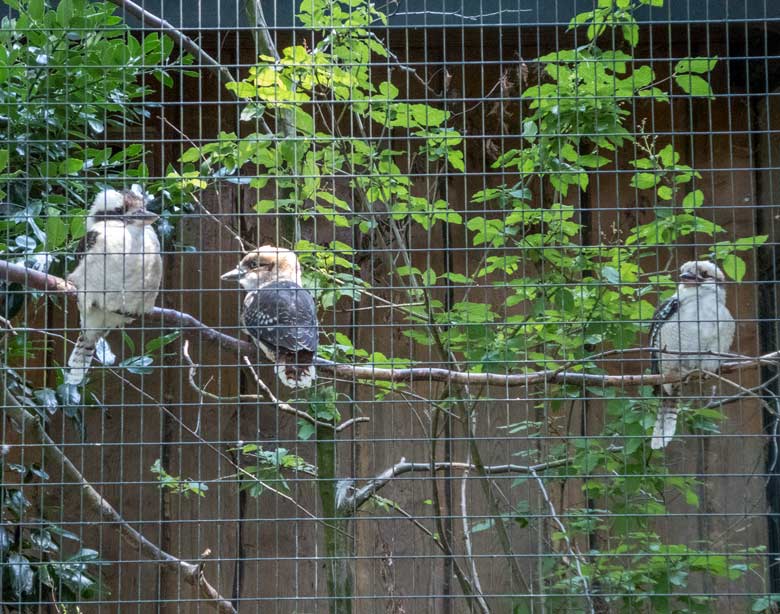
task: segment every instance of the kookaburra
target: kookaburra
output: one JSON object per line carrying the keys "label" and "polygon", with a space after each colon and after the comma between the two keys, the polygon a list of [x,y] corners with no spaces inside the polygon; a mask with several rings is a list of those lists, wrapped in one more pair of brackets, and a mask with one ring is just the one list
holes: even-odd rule
{"label": "kookaburra", "polygon": [[[735,322],[725,303],[726,298],[725,275],[714,263],[707,261],[690,261],[681,266],[677,292],[659,306],[654,316],[650,331],[650,345],[658,350],[653,354],[653,373],[683,375],[694,370],[717,371],[722,358],[717,355],[729,352],[735,335]],[[678,410],[671,399],[662,398],[652,436],[651,449],[664,448],[675,434]],[[658,389],[662,397],[668,397],[680,388],[679,384],[665,384]]]}
{"label": "kookaburra", "polygon": [[245,255],[237,267],[221,276],[222,280],[238,281],[242,288],[248,291],[243,303],[241,318],[243,329],[255,342],[268,359],[276,365],[275,370],[282,383],[289,388],[309,388],[316,376],[313,362],[318,346],[318,324],[315,303],[310,293],[301,286],[301,271],[296,255],[287,249],[267,245]]}
{"label": "kookaburra", "polygon": [[78,263],[67,279],[77,287],[77,298],[81,323],[81,333],[68,361],[69,370],[64,381],[77,386],[84,381],[94,355],[96,343],[112,329],[125,325],[153,308],[160,286],[162,271],[159,240],[151,225],[159,216],[146,210],[146,197],[139,185],[133,185],[132,189],[120,191],[105,189],[97,194],[89,211],[86,223],[86,233],[77,249]]}

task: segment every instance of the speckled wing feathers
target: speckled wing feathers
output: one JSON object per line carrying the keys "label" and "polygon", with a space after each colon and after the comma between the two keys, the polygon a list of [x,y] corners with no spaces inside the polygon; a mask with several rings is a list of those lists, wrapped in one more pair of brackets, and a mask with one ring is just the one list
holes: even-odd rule
{"label": "speckled wing feathers", "polygon": [[315,353],[318,345],[318,327],[315,302],[309,292],[292,282],[274,282],[258,290],[252,291],[247,295],[242,316],[244,327],[251,336],[267,347],[294,353],[305,351]]}
{"label": "speckled wing feathers", "polygon": [[[680,308],[680,303],[677,296],[672,296],[660,305],[653,316],[650,331],[650,337],[649,342],[651,347],[658,348],[659,339],[661,328]],[[658,352],[654,352],[652,359],[652,372],[656,374],[660,373]]]}

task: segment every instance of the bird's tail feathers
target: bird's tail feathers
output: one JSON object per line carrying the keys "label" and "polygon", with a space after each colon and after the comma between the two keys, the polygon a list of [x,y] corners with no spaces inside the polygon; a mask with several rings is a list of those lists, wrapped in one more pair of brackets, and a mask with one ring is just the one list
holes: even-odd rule
{"label": "bird's tail feathers", "polygon": [[72,385],[80,385],[85,379],[94,357],[96,345],[104,333],[104,331],[94,330],[84,330],[80,335],[72,352],[68,360],[68,365],[69,369],[65,376],[65,382]]}
{"label": "bird's tail feathers", "polygon": [[281,363],[276,366],[276,373],[281,382],[286,386],[293,389],[301,389],[311,387],[316,377],[316,371],[314,365],[310,364],[303,365],[287,363]]}
{"label": "bird's tail feathers", "polygon": [[651,448],[656,450],[665,448],[675,435],[677,422],[678,412],[677,407],[661,407],[658,411],[651,441]]}

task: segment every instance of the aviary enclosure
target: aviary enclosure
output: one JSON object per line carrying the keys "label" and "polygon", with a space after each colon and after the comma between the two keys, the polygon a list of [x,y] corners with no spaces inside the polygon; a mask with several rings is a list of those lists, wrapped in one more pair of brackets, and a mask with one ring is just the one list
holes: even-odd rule
{"label": "aviary enclosure", "polygon": [[[466,0],[454,1],[282,0],[4,0],[0,33],[0,368],[2,399],[0,582],[4,612],[496,612],[777,612],[780,605],[780,469],[777,250],[780,221],[780,5],[758,0]],[[317,373],[310,388],[286,386],[284,356],[254,344],[263,326],[282,348],[276,312],[258,310],[250,323],[243,290],[226,273],[248,276],[263,267],[241,257],[263,245],[291,249],[303,274],[287,282],[311,298],[318,322],[308,347],[288,348]],[[73,271],[114,249],[94,296],[128,293],[142,280],[161,278],[154,310],[113,307],[118,322],[96,332],[92,366],[81,381],[71,356],[80,333],[89,341],[80,295],[90,280]],[[151,240],[141,257],[109,245],[109,227]],[[261,287],[257,293],[300,317],[301,310]],[[678,423],[659,438],[657,428],[670,418]]]}

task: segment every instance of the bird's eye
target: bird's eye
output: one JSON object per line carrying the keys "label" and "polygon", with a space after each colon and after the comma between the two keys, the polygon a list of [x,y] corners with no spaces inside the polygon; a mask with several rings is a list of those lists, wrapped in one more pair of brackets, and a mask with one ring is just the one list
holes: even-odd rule
{"label": "bird's eye", "polygon": [[256,261],[249,261],[247,264],[247,268],[251,270],[253,270],[257,268],[258,264]]}
{"label": "bird's eye", "polygon": [[709,274],[705,271],[701,271],[703,272],[700,272],[701,277],[706,278],[710,277],[709,276]]}

